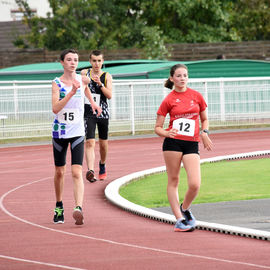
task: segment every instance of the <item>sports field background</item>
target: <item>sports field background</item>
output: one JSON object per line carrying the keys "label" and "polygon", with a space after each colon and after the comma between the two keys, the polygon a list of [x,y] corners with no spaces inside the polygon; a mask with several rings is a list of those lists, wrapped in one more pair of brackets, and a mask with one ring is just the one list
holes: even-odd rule
{"label": "sports field background", "polygon": [[[199,194],[193,203],[195,204],[204,203],[208,203],[226,201],[245,200],[266,198],[270,198],[270,186],[269,177],[270,173],[269,158],[261,158],[263,159],[225,161],[212,163],[205,163],[201,164],[201,172],[202,182]],[[150,208],[165,207],[169,206],[166,190],[167,186],[167,177],[166,172],[154,175],[146,176],[146,177],[130,183],[124,186],[120,190],[120,195],[133,203]],[[187,179],[185,170],[182,167],[180,173],[179,196],[179,200],[182,201],[187,188]]]}

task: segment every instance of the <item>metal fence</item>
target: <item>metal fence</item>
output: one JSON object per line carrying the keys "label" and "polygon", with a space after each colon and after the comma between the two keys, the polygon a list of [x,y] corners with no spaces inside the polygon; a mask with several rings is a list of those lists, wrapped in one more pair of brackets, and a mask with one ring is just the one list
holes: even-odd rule
{"label": "metal fence", "polygon": [[[208,115],[211,128],[220,128],[246,126],[244,127],[270,124],[270,77],[259,78],[258,78],[189,79],[189,87],[197,90],[203,95],[208,105]],[[50,136],[53,117],[51,106],[51,81],[1,81],[0,86],[0,140],[12,138],[42,137],[46,136]],[[110,133],[126,133],[135,134],[139,132],[153,131],[156,117],[156,112],[163,98],[169,93],[169,89],[163,88],[164,80],[149,80],[121,81],[115,80],[113,83],[113,97],[109,102],[111,114],[110,127]]]}

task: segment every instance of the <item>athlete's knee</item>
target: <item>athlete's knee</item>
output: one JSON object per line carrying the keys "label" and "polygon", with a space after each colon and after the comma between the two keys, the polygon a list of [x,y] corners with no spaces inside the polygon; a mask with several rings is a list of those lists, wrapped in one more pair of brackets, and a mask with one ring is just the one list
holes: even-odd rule
{"label": "athlete's knee", "polygon": [[60,166],[62,167],[55,167],[55,177],[58,179],[60,179],[64,177],[65,171],[65,166]]}
{"label": "athlete's knee", "polygon": [[80,180],[82,177],[82,169],[80,165],[73,165],[72,168],[72,178],[75,180]]}
{"label": "athlete's knee", "polygon": [[178,187],[179,183],[179,179],[178,175],[174,175],[176,176],[172,176],[168,177],[168,186],[176,188],[174,187]]}
{"label": "athlete's knee", "polygon": [[85,148],[94,148],[95,146],[95,139],[90,139],[86,140],[85,146],[87,147]]}
{"label": "athlete's knee", "polygon": [[188,188],[190,192],[198,194],[197,193],[199,192],[200,186],[200,182],[198,181],[199,182],[195,182],[188,185]]}
{"label": "athlete's knee", "polygon": [[100,138],[99,142],[99,146],[101,150],[106,151],[107,151],[108,145],[108,141],[106,140],[101,140]]}
{"label": "athlete's knee", "polygon": [[73,180],[77,181],[81,180],[82,177],[82,173],[76,172],[72,172],[72,176]]}

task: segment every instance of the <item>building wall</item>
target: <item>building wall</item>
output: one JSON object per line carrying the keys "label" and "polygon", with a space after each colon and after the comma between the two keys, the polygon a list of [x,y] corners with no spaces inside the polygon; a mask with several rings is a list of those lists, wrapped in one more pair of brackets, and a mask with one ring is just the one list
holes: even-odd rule
{"label": "building wall", "polygon": [[[2,22],[13,21],[14,19],[12,16],[11,11],[18,10],[18,7],[15,0],[0,0],[0,22]],[[37,16],[44,17],[46,17],[46,13],[50,11],[50,9],[49,2],[46,0],[27,0],[29,7],[37,12]]]}
{"label": "building wall", "polygon": [[216,59],[217,55],[224,54],[227,59],[246,59],[263,60],[270,61],[270,41],[249,41],[247,42],[229,42],[209,43],[177,44],[171,45],[172,51],[172,56],[173,60],[181,60],[185,59],[187,61],[199,60],[212,59]]}

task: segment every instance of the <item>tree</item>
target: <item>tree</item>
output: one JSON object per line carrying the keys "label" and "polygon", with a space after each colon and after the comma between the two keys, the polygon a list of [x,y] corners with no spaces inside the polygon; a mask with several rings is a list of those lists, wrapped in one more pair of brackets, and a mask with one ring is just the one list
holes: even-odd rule
{"label": "tree", "polygon": [[236,1],[233,15],[232,19],[238,34],[242,40],[246,41],[253,40],[270,40],[270,4],[269,0],[240,0]]}
{"label": "tree", "polygon": [[270,39],[270,23],[269,0],[166,0],[57,0],[48,0],[53,11],[47,14],[47,18],[40,18],[32,14],[26,0],[15,0],[24,12],[24,20],[32,31],[25,37],[30,46],[59,50],[69,47],[91,50],[96,48],[103,49],[124,48],[137,47],[142,48],[147,58],[166,58],[169,54],[168,47],[164,44],[175,43],[213,42]]}
{"label": "tree", "polygon": [[24,13],[24,21],[29,27],[31,31],[26,37],[27,41],[34,47],[42,48],[44,47],[50,50],[61,50],[68,47],[72,47],[80,49],[88,49],[90,47],[98,46],[98,35],[94,29],[98,28],[96,17],[98,6],[94,3],[97,1],[73,0],[49,0],[50,6],[52,9],[52,13],[48,13],[46,18],[40,18],[32,14],[26,0],[15,0]]}

